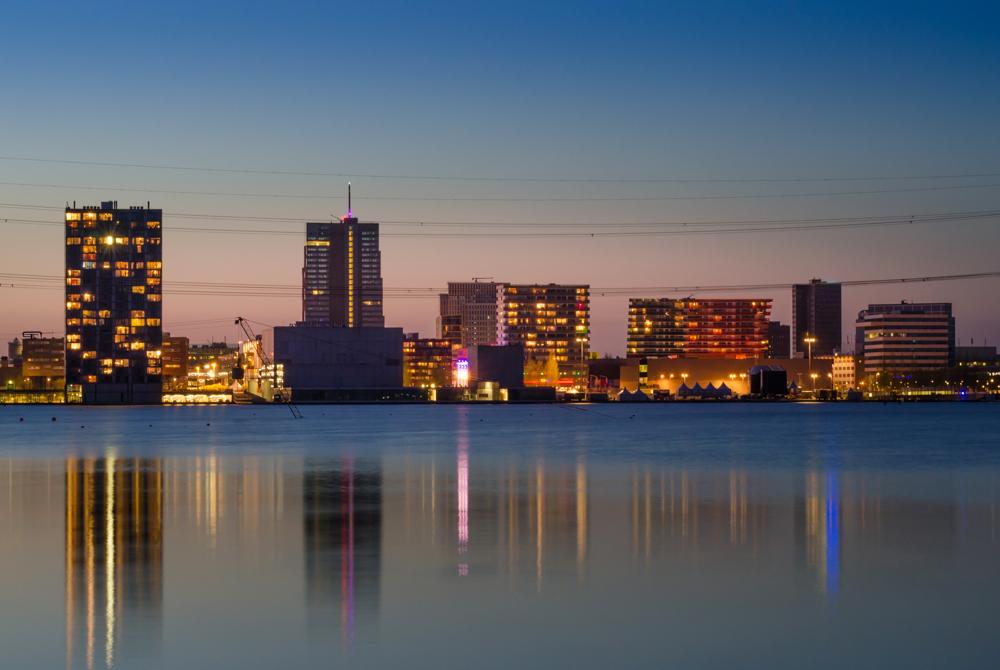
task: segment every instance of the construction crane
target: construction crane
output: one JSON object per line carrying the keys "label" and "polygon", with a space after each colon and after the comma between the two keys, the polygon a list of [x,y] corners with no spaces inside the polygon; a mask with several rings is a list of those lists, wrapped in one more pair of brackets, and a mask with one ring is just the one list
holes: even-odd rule
{"label": "construction crane", "polygon": [[264,350],[260,336],[255,334],[249,322],[244,317],[236,317],[235,324],[239,326],[247,337],[253,344],[256,350],[257,354],[264,366],[270,366],[272,371],[272,386],[275,402],[283,402],[290,410],[294,418],[299,419],[303,418],[303,416],[295,404],[291,401],[291,397],[284,398],[277,392],[277,365],[272,363]]}

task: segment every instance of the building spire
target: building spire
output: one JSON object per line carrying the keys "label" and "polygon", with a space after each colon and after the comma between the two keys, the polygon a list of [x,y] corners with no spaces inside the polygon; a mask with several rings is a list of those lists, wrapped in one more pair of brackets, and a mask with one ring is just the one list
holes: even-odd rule
{"label": "building spire", "polygon": [[351,199],[351,182],[348,182],[348,212],[347,214],[348,218],[353,218],[352,206]]}

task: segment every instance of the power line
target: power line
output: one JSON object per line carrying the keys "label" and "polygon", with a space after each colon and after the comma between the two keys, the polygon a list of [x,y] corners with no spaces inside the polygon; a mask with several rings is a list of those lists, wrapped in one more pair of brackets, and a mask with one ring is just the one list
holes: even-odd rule
{"label": "power line", "polygon": [[[722,285],[640,286],[594,287],[589,288],[591,297],[605,296],[656,294],[693,294],[711,292],[769,291],[790,289],[796,282],[783,283],[732,284]],[[1000,270],[983,272],[924,276],[846,280],[835,282],[848,287],[916,283],[929,283],[974,280],[1000,277]],[[184,295],[213,295],[230,296],[302,298],[298,285],[271,285],[285,288],[287,292],[260,290],[263,285],[245,284],[245,291],[231,292],[220,289],[207,289],[201,290],[185,288],[171,289],[167,286],[166,293]],[[61,277],[50,275],[33,275],[9,273],[0,273],[0,277],[12,281],[42,281],[42,284],[21,285],[17,284],[0,284],[4,288],[29,288],[63,290],[62,286],[52,285],[54,281],[63,282]],[[436,298],[438,293],[447,291],[442,287],[397,287],[391,290],[406,292],[389,296],[394,299],[407,298]],[[185,282],[185,284],[197,284],[200,282]]]}
{"label": "power line", "polygon": [[[670,201],[704,201],[750,199],[779,199],[813,197],[829,197],[959,190],[1000,188],[1000,183],[934,186],[843,191],[707,195],[638,196],[512,197],[482,196],[408,196],[380,195],[355,198],[366,201],[438,202],[653,202]],[[336,197],[329,194],[307,194],[207,191],[106,186],[96,186],[18,182],[0,182],[0,185],[21,187],[110,192],[118,191],[150,194],[193,195],[223,197],[283,199],[313,199],[330,200]]]}
{"label": "power line", "polygon": [[[929,213],[910,213],[887,215],[872,215],[848,217],[734,219],[701,221],[686,219],[682,220],[622,221],[607,220],[597,221],[447,221],[424,219],[382,219],[376,222],[383,226],[499,227],[599,227],[618,226],[622,227],[738,225],[852,222],[867,221],[898,221],[919,218],[958,218],[1000,215],[1000,209]],[[308,221],[332,221],[328,215],[291,217],[181,212],[165,210],[164,215],[173,218],[206,219],[273,222],[287,222],[300,225]],[[64,211],[65,207],[48,205],[13,203],[0,203],[0,207],[34,210]],[[19,221],[43,223],[62,226],[63,224],[46,220],[20,219]]]}
{"label": "power line", "polygon": [[[428,238],[521,238],[572,237],[585,238],[710,235],[800,231],[927,224],[932,223],[956,223],[1000,217],[1000,210],[987,210],[938,216],[923,215],[894,218],[862,218],[857,220],[841,219],[835,223],[805,223],[798,225],[791,220],[779,221],[772,225],[756,226],[748,225],[731,228],[715,228],[709,223],[662,222],[658,224],[603,224],[616,229],[611,230],[583,231],[516,231],[493,230],[485,233],[461,232],[392,232],[380,233],[380,237]],[[301,237],[302,231],[266,229],[170,226],[169,232],[212,234],[235,234]],[[64,224],[45,220],[14,218],[0,218],[4,223],[60,227]],[[681,228],[677,230],[623,230],[623,228],[655,227],[660,228],[670,226]],[[539,223],[533,227],[546,228],[549,224]],[[462,224],[443,224],[452,227]],[[515,227],[523,227],[516,224],[510,224]],[[567,227],[559,223],[558,227]]]}
{"label": "power line", "polygon": [[2,161],[89,166],[214,173],[322,177],[471,182],[559,183],[778,183],[854,182],[867,181],[907,181],[982,178],[1000,177],[1000,173],[992,172],[915,175],[888,175],[799,177],[739,178],[655,177],[640,177],[636,178],[618,177],[605,178],[597,177],[557,177],[553,178],[518,176],[432,175],[353,172],[261,169],[100,161],[92,161],[16,156],[0,156]]}

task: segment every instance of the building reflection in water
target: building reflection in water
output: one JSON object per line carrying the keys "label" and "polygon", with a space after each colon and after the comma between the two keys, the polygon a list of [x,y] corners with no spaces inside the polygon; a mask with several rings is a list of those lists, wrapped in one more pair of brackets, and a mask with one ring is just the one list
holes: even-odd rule
{"label": "building reflection in water", "polygon": [[65,587],[67,667],[113,667],[118,660],[156,654],[162,632],[163,578],[163,487],[161,462],[153,459],[119,459],[110,451],[104,458],[68,458],[66,464],[65,501]]}
{"label": "building reflection in water", "polygon": [[[477,468],[478,460],[470,457],[470,443],[460,428],[455,448],[453,466],[439,469],[433,456],[414,467],[408,462],[398,483],[402,493],[399,510],[403,535],[423,544],[448,551],[451,557],[457,557],[456,574],[461,578],[481,570],[485,575],[498,569],[511,575],[531,574],[537,588],[541,588],[547,566],[576,565],[578,575],[584,573],[589,554],[591,509],[589,504],[588,465],[582,457],[574,463],[551,466],[540,458],[531,463],[498,462],[487,457]],[[438,533],[445,526],[450,532]]]}
{"label": "building reflection in water", "polygon": [[307,461],[303,475],[303,524],[307,608],[311,629],[325,629],[332,619],[336,619],[344,641],[352,640],[357,626],[377,621],[380,592],[382,536],[382,474],[378,464],[358,462],[348,458],[338,463]]}

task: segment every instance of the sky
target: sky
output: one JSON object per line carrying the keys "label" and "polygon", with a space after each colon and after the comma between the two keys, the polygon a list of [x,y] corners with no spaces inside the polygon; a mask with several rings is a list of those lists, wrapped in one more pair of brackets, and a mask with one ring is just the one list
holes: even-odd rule
{"label": "sky", "polygon": [[[594,350],[623,354],[628,292],[602,296],[600,288],[637,287],[634,297],[685,296],[654,288],[787,283],[821,277],[832,281],[999,271],[1000,218],[982,214],[1000,209],[1000,42],[994,33],[1000,11],[995,3],[626,2],[302,3],[76,3],[10,2],[0,32],[0,339],[31,329],[62,333],[62,289],[9,275],[63,276],[62,212],[66,202],[145,204],[164,209],[164,328],[197,341],[237,337],[232,320],[238,314],[265,324],[287,324],[301,317],[298,297],[170,294],[170,281],[299,286],[305,223],[344,213],[346,181],[353,183],[355,215],[381,223],[383,278],[389,289],[440,287],[476,276],[519,283],[590,283]],[[844,288],[845,337],[858,311],[871,302],[953,301],[960,343],[1000,343],[999,277],[968,281]],[[430,291],[408,299],[388,290],[386,324],[433,335],[438,302]],[[775,318],[791,319],[789,288],[686,295],[773,297]],[[678,227],[675,222],[807,221],[841,219],[835,227],[788,230],[769,223]],[[855,225],[860,217],[925,217],[945,214],[954,218],[906,225]],[[244,170],[236,172],[109,166],[92,162]]]}

